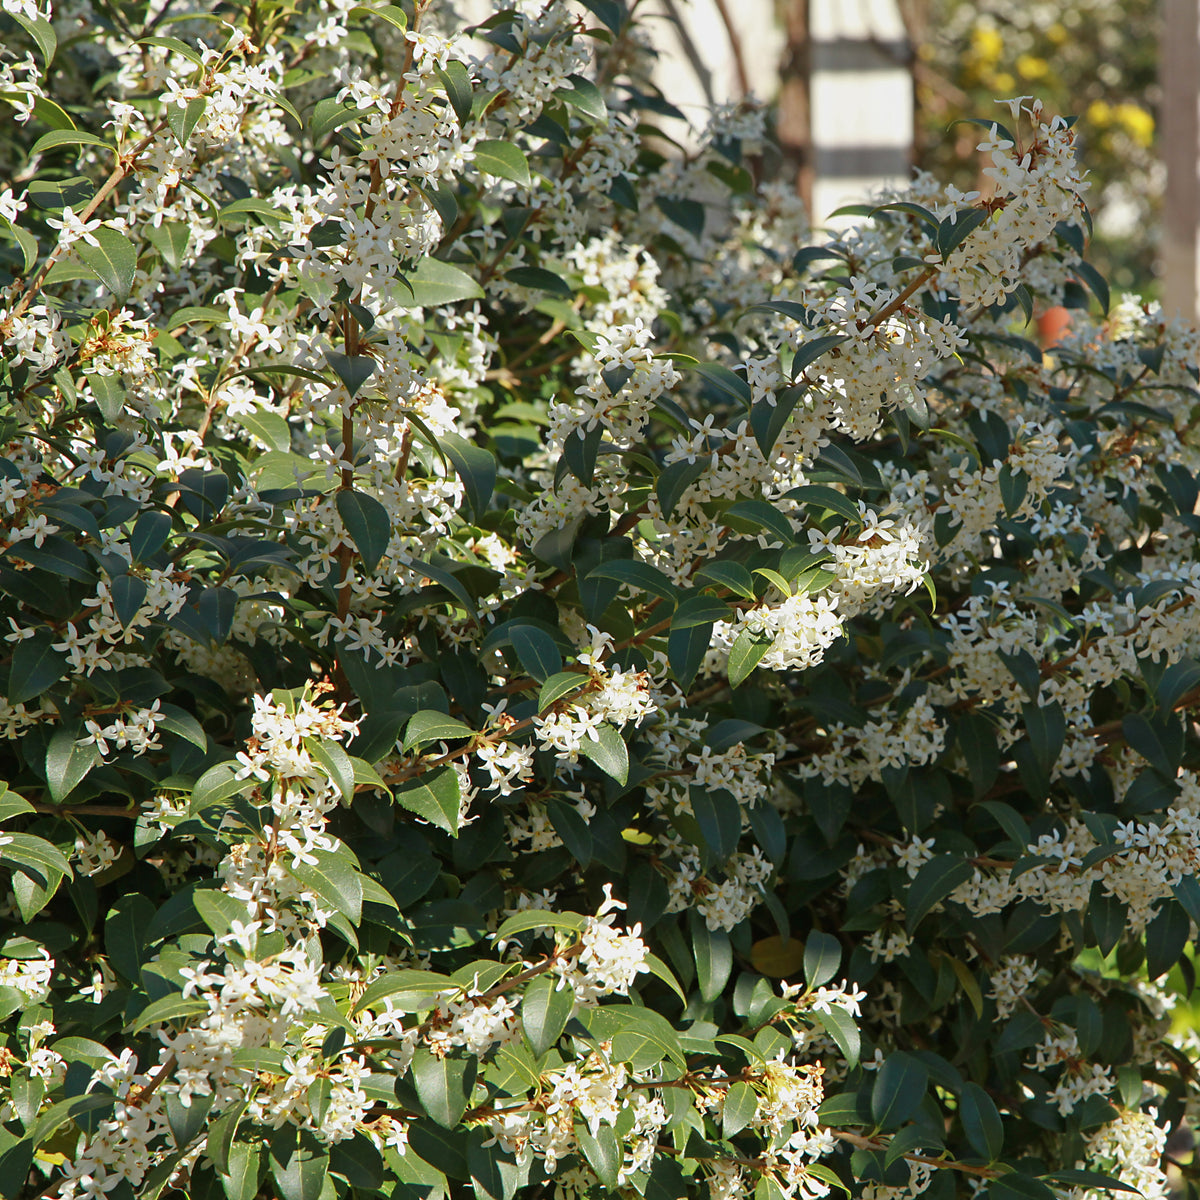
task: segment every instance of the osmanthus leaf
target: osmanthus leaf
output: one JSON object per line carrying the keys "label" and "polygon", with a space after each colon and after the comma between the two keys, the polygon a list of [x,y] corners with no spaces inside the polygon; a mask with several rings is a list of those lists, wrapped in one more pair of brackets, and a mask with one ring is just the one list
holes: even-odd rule
{"label": "osmanthus leaf", "polygon": [[557,798],[552,798],[546,801],[546,813],[552,825],[568,851],[580,867],[586,869],[593,857],[593,841],[588,823],[575,807]]}
{"label": "osmanthus leaf", "polygon": [[927,861],[920,869],[909,887],[906,905],[906,922],[909,932],[915,929],[934,907],[943,900],[957,887],[971,878],[973,874],[973,866],[964,858],[955,854],[940,854]]}
{"label": "osmanthus leaf", "polygon": [[56,129],[40,137],[29,150],[30,157],[64,145],[74,145],[93,146],[108,150],[115,150],[114,146],[94,134],[74,129]]}
{"label": "osmanthus leaf", "polygon": [[543,682],[561,672],[562,664],[561,654],[554,640],[547,633],[535,626],[513,622],[510,631],[511,643],[524,670],[534,679]]}
{"label": "osmanthus leaf", "polygon": [[558,1042],[574,1008],[575,996],[569,984],[547,975],[541,975],[526,986],[520,1009],[523,1030],[533,1052],[539,1058]]}
{"label": "osmanthus leaf", "polygon": [[[629,768],[628,748],[619,731],[606,722],[584,736],[580,744],[580,753],[592,761],[603,771],[622,786],[628,782]],[[596,734],[595,740],[590,736],[592,731]]]}
{"label": "osmanthus leaf", "polygon": [[508,940],[522,933],[537,929],[553,929],[576,933],[585,928],[588,918],[579,914],[567,912],[554,912],[547,910],[527,910],[505,920],[493,936],[496,941]]}
{"label": "osmanthus leaf", "polygon": [[985,1090],[977,1084],[968,1082],[963,1085],[959,1098],[959,1114],[967,1140],[973,1149],[988,1162],[996,1161],[1003,1149],[1004,1135],[1003,1121],[994,1102]]}
{"label": "osmanthus leaf", "polygon": [[318,859],[316,863],[302,861],[293,863],[289,869],[291,874],[308,889],[355,925],[361,922],[363,892],[360,874],[344,850],[340,851],[313,850],[308,856]]}
{"label": "osmanthus leaf", "polygon": [[763,534],[781,541],[786,547],[794,543],[796,536],[788,517],[777,508],[760,500],[749,500],[736,503],[724,511],[719,518],[721,523],[739,532],[753,534]]}
{"label": "osmanthus leaf", "polygon": [[5,15],[25,30],[37,47],[43,59],[44,67],[48,70],[55,56],[57,48],[57,36],[51,23],[41,17],[30,17],[23,15],[17,7],[11,5],[6,7]]}
{"label": "osmanthus leaf", "polygon": [[710,930],[702,914],[693,908],[689,913],[689,930],[697,975],[697,984],[702,998],[707,1002],[715,1000],[723,990],[730,977],[733,962],[732,945],[729,934],[724,929]]}
{"label": "osmanthus leaf", "polygon": [[332,351],[325,351],[325,357],[328,364],[346,389],[352,399],[378,369],[378,362],[373,358],[366,356],[348,356]]}
{"label": "osmanthus leaf", "polygon": [[451,766],[444,766],[400,785],[395,788],[394,797],[398,804],[454,837],[458,837],[458,821],[461,802],[461,792],[457,774]]}
{"label": "osmanthus leaf", "polygon": [[588,572],[586,577],[615,580],[632,588],[655,595],[673,604],[679,599],[680,588],[671,582],[663,572],[649,563],[627,559],[613,559],[601,563]]}
{"label": "osmanthus leaf", "polygon": [[436,73],[444,88],[448,99],[461,125],[465,123],[470,117],[472,106],[472,89],[470,75],[465,64],[457,60],[449,60],[444,68],[435,68]]}
{"label": "osmanthus leaf", "polygon": [[[207,106],[207,97],[198,96],[191,99],[183,106],[173,103],[168,105],[166,115],[167,122],[180,145],[185,146]],[[277,213],[272,214],[277,217]]]}
{"label": "osmanthus leaf", "polygon": [[937,249],[944,261],[975,229],[980,227],[991,215],[986,208],[965,207],[957,210],[941,221],[936,232]]}
{"label": "osmanthus leaf", "polygon": [[1098,880],[1092,885],[1087,908],[1088,920],[1098,948],[1103,955],[1107,955],[1115,948],[1125,931],[1128,919],[1128,907],[1117,896],[1107,894],[1103,883]]}
{"label": "osmanthus leaf", "polygon": [[838,1046],[850,1067],[855,1066],[859,1060],[861,1041],[858,1028],[849,1013],[839,1006],[831,1006],[828,1012],[813,1010],[810,1015],[815,1017]]}
{"label": "osmanthus leaf", "polygon": [[111,581],[110,592],[115,614],[123,627],[127,629],[141,608],[148,593],[148,583],[138,576],[126,573],[119,575]]}
{"label": "osmanthus leaf", "polygon": [[1103,1173],[1081,1169],[1067,1169],[1043,1175],[1042,1179],[1075,1187],[1082,1187],[1103,1190],[1129,1192],[1140,1195],[1139,1189]]}
{"label": "osmanthus leaf", "polygon": [[808,393],[806,388],[794,385],[782,389],[770,399],[761,399],[752,405],[750,420],[751,427],[763,456],[769,459],[778,440],[801,399]]}
{"label": "osmanthus leaf", "polygon": [[419,1100],[427,1115],[443,1128],[454,1129],[466,1110],[475,1081],[479,1060],[473,1055],[459,1057],[449,1053],[441,1057],[422,1047],[415,1052],[410,1070]]}
{"label": "osmanthus leaf", "polygon": [[204,1126],[214,1098],[211,1094],[206,1096],[192,1095],[190,1104],[184,1105],[181,1101],[178,1093],[168,1092],[164,1099],[169,1128],[176,1147],[180,1151],[188,1149]]}
{"label": "osmanthus leaf", "polygon": [[773,644],[772,639],[745,627],[735,639],[729,653],[727,667],[727,676],[730,687],[735,689],[747,679]]}
{"label": "osmanthus leaf", "polygon": [[790,377],[795,381],[812,364],[846,340],[846,337],[839,335],[823,335],[803,341],[795,352],[790,365]]}
{"label": "osmanthus leaf", "polygon": [[833,1169],[821,1163],[811,1163],[806,1165],[806,1173],[833,1187],[837,1188],[848,1196],[852,1194],[850,1188],[837,1174]]}
{"label": "osmanthus leaf", "polygon": [[226,762],[221,762],[208,769],[196,782],[193,788],[188,812],[194,816],[234,795],[248,791],[257,784],[253,778],[239,779],[234,766]]}
{"label": "osmanthus leaf", "polygon": [[171,993],[151,1002],[126,1025],[126,1030],[133,1034],[138,1033],[152,1025],[184,1021],[201,1013],[209,1010],[208,1002],[202,997],[193,995],[184,997],[181,993]]}
{"label": "osmanthus leaf", "polygon": [[742,811],[738,801],[727,789],[693,785],[689,790],[690,805],[703,842],[699,848],[706,867],[719,866],[726,862],[736,849],[742,833]]}
{"label": "osmanthus leaf", "polygon": [[500,140],[483,140],[474,144],[474,163],[480,170],[489,175],[509,180],[527,188],[531,186],[531,179],[528,159],[522,150],[511,142]]}
{"label": "osmanthus leaf", "polygon": [[448,976],[415,969],[402,968],[390,971],[370,984],[354,1006],[353,1013],[376,1008],[387,1002],[398,1012],[419,1012],[431,1007],[440,993],[455,989],[456,985]]}
{"label": "osmanthus leaf", "polygon": [[705,474],[709,467],[708,456],[701,456],[692,461],[682,459],[672,463],[663,468],[655,484],[655,490],[660,509],[664,517],[670,518],[680,500],[690,487]]}
{"label": "osmanthus leaf", "polygon": [[1192,659],[1182,659],[1167,668],[1163,673],[1154,691],[1156,704],[1162,709],[1171,710],[1189,693],[1200,687],[1200,663]]}
{"label": "osmanthus leaf", "polygon": [[42,1146],[49,1137],[66,1123],[89,1113],[96,1113],[110,1108],[115,1104],[116,1098],[113,1094],[90,1093],[85,1095],[77,1095],[58,1101],[39,1114],[29,1134],[35,1145]]}
{"label": "osmanthus leaf", "polygon": [[163,36],[147,36],[137,40],[136,45],[142,45],[157,46],[179,55],[196,66],[203,66],[203,60],[194,47],[190,46],[178,38]]}
{"label": "osmanthus leaf", "polygon": [[871,1097],[872,1118],[879,1129],[896,1128],[912,1118],[916,1113],[924,1097],[928,1080],[928,1071],[924,1063],[911,1054],[901,1051],[890,1054],[876,1072]]}
{"label": "osmanthus leaf", "polygon": [[235,921],[248,923],[248,912],[245,904],[228,894],[217,889],[203,889],[196,892],[192,900],[197,912],[216,938],[224,937],[229,931]]}
{"label": "osmanthus leaf", "polygon": [[854,501],[834,488],[827,485],[809,484],[790,489],[785,498],[795,500],[816,511],[827,510],[843,516],[855,529],[863,524],[863,517]]}
{"label": "osmanthus leaf", "polygon": [[0,824],[17,816],[35,812],[33,805],[16,793],[10,790],[6,783],[0,782]]}
{"label": "osmanthus leaf", "polygon": [[990,1200],[1054,1200],[1055,1194],[1052,1189],[1035,1177],[1017,1172],[1011,1172],[992,1180],[987,1187],[986,1194]]}
{"label": "osmanthus leaf", "polygon": [[830,934],[817,930],[812,930],[805,941],[803,965],[805,980],[809,988],[816,988],[825,983],[835,975],[841,963],[842,957],[842,947],[837,938]]}
{"label": "osmanthus leaf", "polygon": [[717,561],[701,567],[692,578],[693,584],[723,587],[744,598],[752,600],[755,598],[753,579],[748,569],[740,563],[729,561]]}
{"label": "osmanthus leaf", "polygon": [[1081,258],[1071,268],[1072,272],[1081,279],[1097,298],[1105,315],[1109,312],[1111,300],[1110,291],[1108,283],[1096,268]]}
{"label": "osmanthus leaf", "polygon": [[915,1125],[901,1129],[890,1137],[883,1155],[883,1162],[885,1170],[904,1155],[917,1151],[928,1153],[929,1147],[929,1134],[926,1128]]}
{"label": "osmanthus leaf", "polygon": [[612,1126],[600,1122],[594,1136],[585,1124],[578,1122],[575,1129],[576,1137],[587,1161],[604,1187],[616,1190],[619,1172],[624,1160],[624,1156],[620,1141]]}
{"label": "osmanthus leaf", "polygon": [[687,1005],[687,997],[670,968],[660,959],[652,954],[647,954],[645,960],[649,974],[666,983],[680,1000],[683,1005]]}
{"label": "osmanthus leaf", "polygon": [[436,710],[421,710],[413,715],[406,726],[403,749],[406,753],[436,741],[458,741],[472,736],[474,731],[462,722]]}
{"label": "osmanthus leaf", "polygon": [[578,690],[589,682],[589,676],[580,672],[565,671],[550,676],[543,683],[538,695],[538,711],[543,714],[557,701]]}
{"label": "osmanthus leaf", "polygon": [[558,88],[554,94],[567,105],[597,123],[604,123],[608,121],[608,110],[601,91],[594,82],[578,74],[573,74],[567,77],[571,88]]}
{"label": "osmanthus leaf", "polygon": [[56,802],[61,802],[75,790],[101,758],[98,746],[94,743],[80,745],[79,740],[83,731],[78,721],[60,726],[51,737],[46,751],[45,766],[47,781],[51,796]]}
{"label": "osmanthus leaf", "polygon": [[384,1162],[379,1150],[367,1135],[359,1132],[352,1137],[335,1143],[330,1149],[330,1170],[346,1179],[352,1188],[376,1192],[383,1186]]}
{"label": "osmanthus leaf", "polygon": [[1170,712],[1151,718],[1139,713],[1132,713],[1125,716],[1121,723],[1122,733],[1128,745],[1145,759],[1157,770],[1169,779],[1173,779],[1182,760],[1185,748],[1185,737],[1182,722]]}
{"label": "osmanthus leaf", "polygon": [[510,268],[504,275],[505,280],[522,287],[537,289],[569,299],[575,298],[575,289],[559,275],[544,268],[528,266]]}
{"label": "osmanthus leaf", "polygon": [[27,873],[36,873],[46,881],[63,877],[71,877],[73,873],[68,860],[54,844],[38,836],[20,832],[5,832],[4,855],[0,861],[7,867],[15,867]]}
{"label": "osmanthus leaf", "polygon": [[131,289],[137,263],[137,251],[127,235],[113,228],[102,226],[91,233],[98,245],[92,245],[84,241],[78,242],[75,248],[80,258],[92,271],[104,286],[118,299],[126,299]]}
{"label": "osmanthus leaf", "polygon": [[439,259],[427,257],[420,260],[415,268],[406,272],[403,276],[412,294],[401,301],[404,307],[430,308],[466,300],[481,298],[484,293],[478,282],[459,267]]}
{"label": "osmanthus leaf", "polygon": [[270,1171],[280,1200],[319,1200],[324,1187],[329,1165],[329,1149],[311,1133],[288,1123],[272,1133],[269,1140],[269,1153]]}
{"label": "osmanthus leaf", "polygon": [[59,638],[47,630],[38,630],[33,636],[19,641],[13,650],[6,699],[14,705],[26,702],[42,695],[67,674],[70,662],[66,653],[52,648]]}
{"label": "osmanthus leaf", "polygon": [[709,625],[715,622],[730,619],[734,613],[725,602],[706,594],[691,593],[679,605],[671,619],[671,630],[674,631]]}
{"label": "osmanthus leaf", "polygon": [[138,516],[129,538],[129,546],[134,563],[139,564],[145,562],[159,551],[165,544],[172,530],[172,517],[166,513],[155,511],[145,511]]}
{"label": "osmanthus leaf", "polygon": [[476,520],[480,519],[487,509],[495,488],[497,470],[496,461],[491,452],[475,445],[456,434],[442,433],[439,437],[439,443],[458,474],[466,492],[468,503]]}
{"label": "osmanthus leaf", "polygon": [[722,1136],[727,1139],[732,1137],[748,1126],[757,1113],[757,1096],[752,1087],[746,1082],[737,1082],[728,1089],[723,1102],[721,1116]]}

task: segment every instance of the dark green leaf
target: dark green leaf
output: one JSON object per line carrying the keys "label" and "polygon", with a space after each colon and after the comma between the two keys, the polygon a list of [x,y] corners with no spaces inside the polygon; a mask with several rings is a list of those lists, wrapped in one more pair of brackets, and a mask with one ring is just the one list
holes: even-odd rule
{"label": "dark green leaf", "polygon": [[927,914],[957,887],[972,877],[973,869],[970,863],[962,857],[952,854],[939,854],[923,864],[910,885],[907,898],[906,923],[910,932],[917,927]]}
{"label": "dark green leaf", "polygon": [[993,1162],[998,1158],[1003,1148],[1004,1136],[1003,1122],[994,1102],[984,1089],[975,1083],[964,1083],[959,1099],[959,1114],[967,1140],[974,1151],[988,1162]]}
{"label": "dark green leaf", "polygon": [[711,931],[702,915],[693,908],[689,913],[689,928],[697,975],[697,983],[702,999],[711,1002],[720,995],[729,979],[732,969],[732,944],[728,933],[720,929]]}
{"label": "dark green leaf", "polygon": [[271,1135],[269,1142],[270,1171],[278,1192],[279,1200],[320,1200],[329,1166],[329,1149],[312,1134],[289,1123],[285,1124]]}
{"label": "dark green leaf", "polygon": [[512,142],[496,140],[484,140],[476,143],[474,149],[474,162],[476,167],[487,174],[514,182],[526,188],[531,187],[531,181],[529,163],[523,151]]}
{"label": "dark green leaf", "polygon": [[421,1047],[415,1053],[412,1061],[411,1075],[424,1111],[437,1123],[447,1129],[455,1129],[467,1107],[476,1076],[477,1061],[473,1056],[457,1057],[447,1054],[442,1058]]}
{"label": "dark green leaf", "polygon": [[804,972],[805,980],[809,988],[815,988],[825,983],[835,975],[841,963],[842,955],[841,943],[832,935],[814,929],[806,939],[804,954]]}
{"label": "dark green leaf", "polygon": [[731,688],[737,688],[751,673],[771,647],[772,640],[747,628],[743,628],[730,648],[727,669],[728,680]]}
{"label": "dark green leaf", "polygon": [[396,786],[394,795],[396,803],[453,836],[458,837],[458,820],[461,798],[458,777],[452,766],[445,766],[410,781]]}
{"label": "dark green leaf", "polygon": [[[580,753],[595,763],[603,771],[623,786],[628,780],[629,768],[628,750],[620,732],[611,725],[604,723],[584,737],[580,745]],[[592,732],[597,736],[593,740]]]}
{"label": "dark green leaf", "polygon": [[472,513],[478,522],[486,511],[494,491],[496,478],[496,460],[490,452],[477,446],[454,434],[440,434],[438,440],[462,481]]}
{"label": "dark green leaf", "polygon": [[913,1055],[900,1050],[888,1056],[876,1073],[871,1096],[872,1118],[879,1129],[894,1129],[914,1117],[924,1097],[928,1079],[928,1071],[924,1064]]}
{"label": "dark green leaf", "polygon": [[94,246],[82,241],[76,243],[76,250],[82,260],[113,295],[119,299],[126,299],[132,286],[137,263],[137,252],[129,237],[118,230],[103,226],[93,231],[92,235],[98,244]]}
{"label": "dark green leaf", "polygon": [[575,998],[570,985],[551,976],[541,975],[526,986],[520,1009],[522,1024],[525,1034],[534,1053],[539,1058],[558,1041],[574,1008]]}

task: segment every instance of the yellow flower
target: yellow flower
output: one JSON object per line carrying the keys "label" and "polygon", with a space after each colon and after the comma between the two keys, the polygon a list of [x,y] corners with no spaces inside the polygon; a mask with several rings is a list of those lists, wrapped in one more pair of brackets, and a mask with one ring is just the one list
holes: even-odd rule
{"label": "yellow flower", "polygon": [[1136,143],[1143,147],[1149,147],[1153,142],[1155,130],[1155,123],[1153,115],[1132,102],[1123,102],[1116,107],[1114,115],[1116,120]]}
{"label": "yellow flower", "polygon": [[1022,54],[1017,58],[1016,69],[1023,80],[1034,81],[1043,79],[1049,72],[1049,64],[1045,59],[1029,54]]}

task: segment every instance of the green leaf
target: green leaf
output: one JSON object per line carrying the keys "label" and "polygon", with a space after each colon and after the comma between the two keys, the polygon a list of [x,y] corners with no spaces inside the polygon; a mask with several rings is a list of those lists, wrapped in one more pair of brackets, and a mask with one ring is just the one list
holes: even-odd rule
{"label": "green leaf", "polygon": [[570,88],[558,88],[554,94],[567,105],[597,123],[606,123],[609,119],[607,106],[600,88],[592,81],[578,74],[569,75]]}
{"label": "green leaf", "polygon": [[699,362],[689,368],[703,377],[721,397],[748,408],[752,398],[752,390],[746,379],[721,363]]}
{"label": "green leaf", "polygon": [[589,682],[588,676],[582,673],[566,671],[552,675],[544,681],[540,690],[537,704],[539,713],[544,713],[558,700],[576,691]]}
{"label": "green leaf", "polygon": [[135,1034],[155,1024],[183,1023],[190,1018],[209,1011],[208,1002],[202,997],[193,995],[185,997],[180,993],[173,992],[149,1003],[126,1027],[128,1032]]}
{"label": "green leaf", "polygon": [[229,1158],[234,1136],[241,1118],[249,1104],[249,1100],[243,1100],[232,1105],[210,1123],[206,1145],[206,1154],[212,1161],[217,1171],[222,1174],[229,1174]]}
{"label": "green leaf", "polygon": [[93,246],[83,241],[76,243],[75,249],[81,259],[112,294],[119,299],[125,299],[131,290],[137,265],[137,251],[128,236],[105,225],[93,231],[92,235],[98,244]]}
{"label": "green leaf", "polygon": [[910,932],[916,928],[928,913],[957,887],[971,878],[973,874],[973,867],[966,859],[954,854],[939,854],[923,864],[909,887],[906,905],[906,924]]}
{"label": "green leaf", "polygon": [[129,544],[134,563],[139,564],[145,562],[159,551],[165,544],[172,530],[172,519],[167,513],[152,511],[144,511],[139,516],[130,535]]}
{"label": "green leaf", "polygon": [[458,837],[458,822],[461,799],[461,793],[457,774],[451,766],[445,766],[411,781],[396,786],[394,796],[398,804],[454,837]]}
{"label": "green leaf", "polygon": [[368,114],[352,103],[345,104],[331,97],[327,97],[316,104],[309,118],[308,129],[314,144],[322,142],[328,134],[345,124],[362,119]]}
{"label": "green leaf", "polygon": [[474,149],[474,163],[480,170],[489,175],[512,181],[526,188],[531,187],[531,181],[529,163],[523,151],[512,142],[497,140],[485,140],[476,143]]}
{"label": "green leaf", "polygon": [[314,850],[308,854],[318,862],[293,862],[289,869],[293,877],[335,910],[341,913],[356,927],[361,921],[363,892],[360,874],[347,859],[336,851]]}
{"label": "green leaf", "polygon": [[1072,266],[1072,270],[1096,296],[1105,315],[1109,312],[1111,300],[1109,285],[1102,275],[1089,263],[1081,259]]}
{"label": "green leaf", "polygon": [[798,379],[804,370],[818,359],[843,342],[847,340],[845,336],[835,335],[823,335],[815,338],[806,339],[798,348],[792,360],[790,371],[792,380]]}
{"label": "green leaf", "polygon": [[327,363],[344,386],[350,398],[353,399],[378,368],[376,359],[366,356],[347,356],[327,349],[325,356]]}
{"label": "green leaf", "polygon": [[419,1099],[427,1115],[444,1128],[454,1130],[466,1109],[475,1080],[478,1060],[473,1056],[455,1057],[450,1054],[441,1057],[422,1047],[415,1052],[410,1070]]}
{"label": "green leaf", "polygon": [[429,257],[421,259],[416,268],[404,276],[413,294],[411,299],[404,299],[405,307],[431,308],[466,300],[482,298],[484,293],[476,280],[458,267],[438,259]]}
{"label": "green leaf", "polygon": [[587,922],[587,918],[579,914],[566,912],[554,912],[547,910],[529,910],[517,914],[505,920],[496,931],[494,938],[498,941],[508,940],[521,933],[537,929],[555,929],[572,932],[577,932],[583,929]]}
{"label": "green leaf", "polygon": [[1160,902],[1159,910],[1146,927],[1146,963],[1147,975],[1151,980],[1156,979],[1171,969],[1182,958],[1190,933],[1190,920],[1184,907],[1174,900]]}
{"label": "green leaf", "polygon": [[736,849],[742,833],[742,810],[732,793],[722,788],[712,788],[706,785],[690,787],[689,794],[692,810],[703,841],[702,852],[706,867],[723,865]]}
{"label": "green leaf", "polygon": [[879,1129],[894,1129],[914,1117],[924,1097],[928,1080],[928,1071],[924,1064],[912,1054],[900,1050],[888,1056],[876,1073],[871,1098],[872,1118]]}
{"label": "green leaf", "polygon": [[594,1136],[585,1125],[577,1122],[575,1132],[586,1159],[604,1187],[611,1190],[616,1189],[620,1169],[625,1159],[618,1137],[612,1126],[600,1123]]}
{"label": "green leaf", "polygon": [[1141,1196],[1137,1188],[1123,1182],[1103,1173],[1080,1169],[1067,1169],[1054,1172],[1040,1178],[1074,1187],[1082,1187],[1103,1190],[1130,1192]]}
{"label": "green leaf", "polygon": [[421,710],[412,716],[406,726],[403,749],[406,753],[434,742],[443,741],[456,741],[471,737],[474,732],[464,723],[437,710]]}
{"label": "green leaf", "polygon": [[852,1017],[840,1006],[831,1006],[828,1012],[813,1010],[809,1015],[818,1021],[838,1046],[849,1066],[854,1067],[859,1060],[860,1050],[860,1033]]}
{"label": "green leaf", "polygon": [[568,299],[573,299],[576,293],[574,288],[560,276],[543,268],[528,266],[510,268],[505,274],[505,280],[522,287],[541,290]]}
{"label": "green leaf", "polygon": [[671,618],[671,631],[684,630],[695,627],[710,626],[713,622],[728,620],[733,616],[733,612],[725,602],[706,594],[692,592],[682,601]]}
{"label": "green leaf", "polygon": [[266,1151],[264,1146],[256,1141],[234,1141],[229,1148],[227,1159],[227,1168],[222,1174],[221,1181],[227,1200],[252,1200],[257,1195],[266,1167]]}
{"label": "green leaf", "polygon": [[558,1042],[574,1008],[575,996],[571,986],[548,975],[541,975],[526,986],[520,1009],[522,1024],[527,1039],[535,1055],[539,1058]]}
{"label": "green leaf", "polygon": [[1016,1172],[1012,1172],[992,1180],[987,1187],[985,1195],[991,1200],[1054,1200],[1055,1194],[1049,1187],[1034,1177]]}
{"label": "green leaf", "polygon": [[737,1082],[730,1087],[725,1096],[721,1111],[722,1136],[727,1139],[734,1136],[751,1123],[757,1113],[757,1097],[752,1087],[746,1082]]}
{"label": "green leaf", "polygon": [[720,517],[722,523],[741,532],[748,532],[755,535],[766,534],[769,540],[773,538],[788,546],[796,540],[789,518],[772,505],[759,500],[737,502],[728,508]]}
{"label": "green leaf", "polygon": [[655,595],[672,604],[676,602],[680,593],[679,587],[671,582],[662,571],[648,563],[636,560],[622,559],[613,559],[601,563],[587,573],[587,578],[608,579],[617,581],[634,589]]}
{"label": "green leaf", "polygon": [[671,464],[663,469],[656,482],[656,494],[661,512],[665,518],[670,518],[683,495],[708,470],[708,457],[704,456],[690,462],[685,459]]}
{"label": "green leaf", "polygon": [[611,725],[604,723],[594,730],[597,739],[592,738],[590,733],[583,738],[580,745],[580,753],[592,761],[605,773],[622,785],[627,783],[629,771],[628,749],[619,731]]}
{"label": "green leaf", "polygon": [[94,146],[111,151],[115,148],[96,135],[84,131],[69,129],[56,129],[40,137],[29,150],[30,157],[63,145],[83,145]]}
{"label": "green leaf", "polygon": [[461,126],[470,118],[472,106],[472,90],[470,77],[466,65],[460,61],[450,59],[445,68],[435,68],[436,73],[444,88],[447,96]]}
{"label": "green leaf", "polygon": [[755,600],[753,579],[746,567],[739,563],[724,561],[717,561],[705,565],[693,575],[692,580],[695,585],[707,584],[723,587],[746,599]]}
{"label": "green leaf", "polygon": [[439,442],[457,472],[466,492],[468,503],[476,521],[480,520],[486,512],[495,488],[497,468],[495,459],[491,452],[476,446],[455,434],[444,433],[439,435]]}
{"label": "green leaf", "polygon": [[551,636],[538,627],[514,622],[509,632],[511,643],[524,670],[534,679],[543,682],[561,672],[562,660],[558,647]]}
{"label": "green leaf", "polygon": [[172,53],[180,55],[195,66],[202,66],[204,61],[195,48],[177,38],[158,36],[147,36],[137,40],[135,44],[160,47],[168,50]]}
{"label": "green leaf", "polygon": [[291,1124],[285,1124],[271,1135],[268,1143],[270,1171],[278,1193],[278,1200],[320,1200],[328,1172],[329,1150],[314,1135]]}
{"label": "green leaf", "polygon": [[831,511],[843,517],[855,528],[863,524],[863,518],[856,503],[844,494],[827,485],[804,485],[790,490],[786,496],[818,511],[825,510]]}
{"label": "green leaf", "polygon": [[731,688],[737,688],[752,672],[773,644],[771,639],[745,627],[738,635],[730,649],[727,668],[728,680]]}
{"label": "green leaf", "polygon": [[1182,724],[1172,713],[1164,713],[1152,718],[1139,713],[1130,713],[1123,718],[1121,723],[1122,733],[1128,745],[1144,758],[1157,770],[1169,779],[1174,779],[1182,761],[1185,748],[1185,738]]}
{"label": "green leaf", "polygon": [[182,106],[177,103],[171,103],[167,105],[166,119],[168,124],[180,145],[185,146],[207,106],[207,97],[198,96],[189,100]]}
{"label": "green leaf", "polygon": [[71,722],[56,729],[51,737],[47,748],[45,762],[46,776],[51,796],[55,801],[60,803],[72,793],[100,760],[100,751],[95,743],[84,745],[78,744],[79,735],[83,732],[78,722]]}
{"label": "green leaf", "polygon": [[8,5],[5,9],[5,15],[19,25],[31,37],[41,54],[45,68],[49,68],[55,56],[57,48],[57,37],[50,22],[40,17],[30,18],[17,11],[14,6]]}
{"label": "green leaf", "polygon": [[842,955],[841,943],[832,935],[813,929],[806,940],[804,954],[804,972],[805,980],[809,988],[815,988],[825,983],[835,975],[841,963]]}
{"label": "green leaf", "polygon": [[697,983],[702,999],[708,1002],[715,1000],[722,992],[731,975],[733,958],[732,944],[729,934],[723,930],[710,930],[705,920],[697,910],[689,910],[689,929],[697,974]]}
{"label": "green leaf", "polygon": [[357,1013],[366,1010],[382,1010],[386,1001],[398,1012],[418,1012],[433,1006],[438,995],[448,990],[454,991],[455,985],[449,977],[428,971],[405,968],[399,968],[388,972],[370,984],[355,1005],[352,1012]]}
{"label": "green leaf", "polygon": [[963,1086],[959,1099],[959,1114],[967,1140],[976,1153],[989,1162],[995,1161],[1003,1150],[1004,1133],[1003,1122],[994,1102],[984,1089],[975,1083],[967,1082]]}
{"label": "green leaf", "polygon": [[10,669],[7,696],[9,703],[15,705],[39,698],[51,687],[67,674],[70,660],[65,652],[53,649],[53,644],[58,640],[52,632],[39,629],[33,637],[20,640],[14,649]]}
{"label": "green leaf", "polygon": [[1092,885],[1087,910],[1088,918],[1101,954],[1107,955],[1114,949],[1125,932],[1128,920],[1128,907],[1115,896],[1107,894],[1102,881],[1098,880]]}
{"label": "green leaf", "polygon": [[335,501],[338,513],[368,572],[374,572],[387,549],[391,536],[391,519],[386,509],[378,500],[359,490],[338,490]]}

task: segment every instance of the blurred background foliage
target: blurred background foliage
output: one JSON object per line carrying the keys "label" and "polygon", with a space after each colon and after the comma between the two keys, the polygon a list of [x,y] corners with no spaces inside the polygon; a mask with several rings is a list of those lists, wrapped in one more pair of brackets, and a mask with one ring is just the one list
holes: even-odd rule
{"label": "blurred background foliage", "polygon": [[957,139],[946,139],[945,130],[954,120],[991,112],[995,99],[1028,93],[1043,98],[1049,111],[1080,118],[1080,157],[1090,170],[1093,188],[1087,199],[1095,218],[1095,238],[1088,255],[1117,291],[1131,291],[1154,298],[1164,172],[1157,146],[1161,17],[1159,0],[1061,0],[1034,4],[1018,0],[899,0],[910,39],[917,111],[914,144],[914,163],[967,191],[981,187],[982,156],[972,153],[979,129],[963,124]]}

